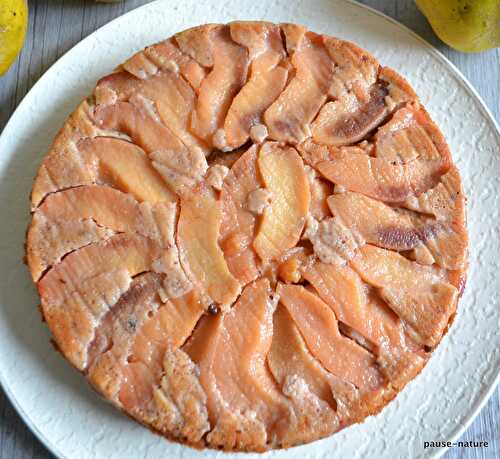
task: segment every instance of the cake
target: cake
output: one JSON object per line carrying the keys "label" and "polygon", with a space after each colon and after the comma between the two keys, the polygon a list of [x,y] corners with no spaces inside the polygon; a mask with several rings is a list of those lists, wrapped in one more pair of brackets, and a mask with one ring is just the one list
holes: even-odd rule
{"label": "cake", "polygon": [[192,28],[139,52],[102,79],[62,126],[38,171],[31,194],[32,217],[26,241],[27,262],[41,299],[40,309],[59,351],[103,397],[145,426],[173,440],[197,447],[242,451],[262,451],[293,446],[323,438],[379,412],[420,372],[452,323],[465,282],[467,246],[464,192],[445,139],[405,79],[351,42],[311,32],[299,25],[236,21],[227,25],[210,24]]}

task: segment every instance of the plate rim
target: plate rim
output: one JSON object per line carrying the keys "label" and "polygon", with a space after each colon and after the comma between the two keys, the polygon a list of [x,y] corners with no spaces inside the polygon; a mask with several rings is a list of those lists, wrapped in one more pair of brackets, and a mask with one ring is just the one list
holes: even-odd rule
{"label": "plate rim", "polygon": [[[368,11],[372,14],[391,23],[410,35],[425,46],[426,50],[448,67],[473,98],[479,103],[479,107],[496,132],[500,138],[500,124],[475,88],[458,68],[441,52],[434,46],[407,26],[384,13],[370,6],[363,4],[356,0],[337,0]],[[120,19],[128,15],[136,14],[138,10],[150,8],[154,5],[167,2],[163,0],[154,0],[131,10],[114,18],[94,31],[62,54],[40,77],[25,95],[10,117],[0,134],[0,145],[5,134],[17,113],[23,110],[32,94],[41,83],[67,55],[73,52],[78,47],[84,47],[86,42],[91,41],[93,36]],[[68,459],[51,440],[44,435],[21,406],[4,379],[0,367],[0,385],[9,401],[28,428],[50,453],[54,455],[59,459]],[[465,417],[464,422],[455,428],[448,439],[453,443],[467,430],[486,404],[499,384],[500,380],[500,365],[496,377],[487,389],[482,392],[474,406]],[[438,459],[450,448],[446,447],[433,448],[430,453],[429,458]]]}

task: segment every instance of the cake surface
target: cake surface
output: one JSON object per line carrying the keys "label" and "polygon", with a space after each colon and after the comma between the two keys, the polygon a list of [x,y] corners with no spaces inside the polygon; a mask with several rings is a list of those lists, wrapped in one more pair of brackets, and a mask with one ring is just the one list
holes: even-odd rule
{"label": "cake surface", "polygon": [[464,196],[459,175],[444,138],[406,81],[356,45],[330,36],[315,34],[298,25],[239,21],[228,25],[211,24],[189,29],[140,52],[98,82],[92,95],[83,101],[62,127],[38,172],[32,191],[32,220],[27,237],[27,261],[41,298],[41,310],[58,349],[105,398],[140,422],[171,439],[200,447],[255,451],[292,446],[325,437],[380,410],[420,372],[452,322],[465,281],[467,245]]}

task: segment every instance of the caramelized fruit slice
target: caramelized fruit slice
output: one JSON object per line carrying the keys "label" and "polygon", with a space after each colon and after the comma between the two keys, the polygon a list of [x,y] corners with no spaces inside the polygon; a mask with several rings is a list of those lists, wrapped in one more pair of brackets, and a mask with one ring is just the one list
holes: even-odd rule
{"label": "caramelized fruit slice", "polygon": [[427,357],[424,351],[410,339],[406,336],[404,324],[399,318],[382,300],[374,291],[361,281],[359,275],[348,266],[334,266],[321,263],[316,263],[305,272],[304,276],[314,287],[321,297],[332,309],[341,324],[341,331],[371,351],[376,355],[380,370],[393,386],[401,388],[410,379],[416,376],[425,363]]}
{"label": "caramelized fruit slice", "polygon": [[302,160],[294,149],[290,147],[282,147],[276,143],[265,143],[260,149],[258,161],[259,170],[267,189],[271,192],[271,203],[264,211],[263,217],[253,245],[260,258],[265,261],[278,258],[284,251],[295,246],[299,239],[304,226],[309,207],[310,198],[309,185]]}
{"label": "caramelized fruit slice", "polygon": [[103,181],[122,191],[132,194],[139,201],[146,201],[152,203],[165,201],[175,202],[176,198],[166,185],[147,157],[144,151],[134,145],[124,141],[110,138],[97,138],[83,142],[80,146],[83,155],[95,155],[99,162],[99,173]]}
{"label": "caramelized fruit slice", "polygon": [[120,297],[129,287],[132,277],[142,272],[150,270],[153,263],[161,254],[161,246],[155,241],[136,234],[118,234],[105,241],[89,245],[70,254],[48,272],[38,283],[38,290],[41,298],[44,317],[53,332],[56,343],[67,359],[80,369],[86,366],[88,344],[93,339],[95,327],[106,312],[118,301]]}
{"label": "caramelized fruit slice", "polygon": [[270,300],[269,281],[262,279],[247,286],[231,311],[223,316],[207,318],[202,326],[197,329],[186,347],[186,351],[200,367],[200,381],[207,395],[210,419],[216,424],[207,439],[210,444],[227,448],[239,447],[257,449],[264,448],[267,438],[267,428],[270,427],[286,414],[286,405],[284,397],[277,390],[265,364],[265,357],[271,344],[273,304]]}
{"label": "caramelized fruit slice", "polygon": [[[53,182],[48,191],[52,192],[77,186],[96,184],[107,184],[125,192],[131,193],[138,201],[149,201],[153,203],[164,201],[176,201],[175,196],[169,189],[158,173],[152,166],[143,150],[137,146],[122,139],[107,137],[92,137],[80,141],[67,150],[66,153],[58,156],[54,154],[54,158],[47,159],[40,171],[44,170],[43,175],[47,174],[64,177],[64,181],[60,183]],[[77,165],[85,169],[85,173],[79,174],[71,169]],[[34,186],[38,188],[38,178]],[[71,158],[65,155],[71,153]]]}
{"label": "caramelized fruit slice", "polygon": [[369,102],[370,96],[370,91],[376,82],[379,69],[379,64],[376,59],[364,50],[350,42],[327,36],[323,36],[323,41],[330,57],[336,66],[333,80],[329,90],[329,95],[338,100],[344,100],[351,94],[355,95],[357,100],[365,103]]}
{"label": "caramelized fruit slice", "polygon": [[113,73],[101,79],[98,83],[95,90],[97,102],[99,104],[99,95],[104,94],[112,100],[102,100],[103,105],[113,104],[119,101],[131,103],[140,109],[146,110],[155,121],[161,121],[168,129],[174,135],[188,148],[201,148],[205,154],[209,153],[207,146],[193,135],[189,129],[191,114],[196,104],[196,94],[189,84],[175,71],[160,72],[144,80],[139,80],[125,71]]}
{"label": "caramelized fruit slice", "polygon": [[162,70],[178,72],[182,75],[195,91],[198,91],[202,81],[206,75],[206,70],[197,62],[186,54],[180,51],[174,42],[174,39],[171,38],[149,47],[144,50],[144,54],[157,66]]}
{"label": "caramelized fruit slice", "polygon": [[202,150],[198,148],[188,148],[164,125],[149,114],[146,109],[138,107],[128,102],[119,102],[110,106],[98,106],[95,111],[95,116],[100,126],[107,129],[115,129],[126,134],[132,138],[133,142],[143,148],[153,160],[153,165],[173,192],[182,194],[201,180],[206,171],[208,166]]}
{"label": "caramelized fruit slice", "polygon": [[329,91],[329,96],[335,100],[325,103],[312,125],[312,133],[314,140],[320,143],[330,145],[346,145],[359,141],[382,122],[389,112],[385,102],[385,98],[388,92],[384,85],[376,83],[379,64],[375,59],[363,50],[351,43],[331,37],[325,37],[324,42],[330,57],[335,65],[335,73]]}
{"label": "caramelized fruit slice", "polygon": [[333,102],[329,102],[324,105],[312,126],[312,134],[315,141],[321,144],[336,146],[349,145],[357,142],[363,139],[373,130],[382,123],[388,114],[388,110],[384,101],[388,91],[382,86],[374,85],[370,90],[368,103],[359,104],[354,94],[349,95],[349,99],[339,100]]}
{"label": "caramelized fruit slice", "polygon": [[453,270],[463,270],[466,264],[468,240],[466,226],[465,203],[465,197],[458,170],[453,166],[448,173],[442,176],[440,184],[417,197],[410,198],[403,204],[408,208],[420,213],[433,215],[436,219],[438,226],[443,231],[436,235],[432,234],[426,244],[439,265],[445,268]]}
{"label": "caramelized fruit slice", "polygon": [[138,203],[131,196],[109,187],[92,185],[73,188],[49,195],[35,212],[27,237],[28,243],[27,257],[33,277],[36,281],[47,268],[57,263],[67,253],[97,240],[107,238],[116,232],[138,233],[156,240],[165,247],[173,242],[174,223],[176,215],[176,204],[171,202],[160,202],[154,205],[147,203]]}
{"label": "caramelized fruit slice", "polygon": [[376,146],[376,156],[398,161],[407,162],[418,158],[432,160],[441,159],[446,163],[451,165],[451,156],[444,137],[432,121],[429,116],[425,111],[417,102],[413,104],[408,104],[395,112],[390,121],[383,126],[379,128],[374,138],[374,142]]}
{"label": "caramelized fruit slice", "polygon": [[242,284],[246,284],[256,279],[259,273],[258,258],[252,246],[254,238],[256,223],[256,216],[248,208],[247,203],[249,194],[262,186],[257,169],[257,149],[254,145],[236,161],[225,178],[220,198],[222,205],[222,219],[219,238],[219,243],[223,251],[229,270]]}
{"label": "caramelized fruit slice", "polygon": [[150,368],[154,368],[161,372],[161,369],[164,353],[167,348],[177,348],[183,345],[194,329],[197,323],[204,311],[204,306],[199,294],[196,290],[192,291],[179,298],[172,298],[163,303],[156,313],[146,320],[144,324],[136,335],[134,343],[131,349],[131,360],[135,361],[137,360],[142,362]]}
{"label": "caramelized fruit slice", "polygon": [[49,152],[38,170],[31,193],[32,211],[37,207],[47,194],[79,184],[89,184],[94,183],[93,169],[88,158],[83,157],[75,146],[81,139],[98,136],[98,130],[93,122],[93,106],[85,99],[70,116],[54,140]]}
{"label": "caramelized fruit slice", "polygon": [[[319,406],[323,413],[330,413],[329,406],[336,411],[335,415],[330,414],[330,424],[327,428],[338,428],[338,422],[345,426],[353,416],[350,411],[357,402],[359,394],[356,388],[351,384],[344,381],[330,373],[313,357],[292,318],[284,306],[279,303],[273,318],[273,339],[267,359],[269,367],[276,381],[284,388],[289,382],[297,379],[302,380],[312,394],[328,404]],[[318,415],[316,419],[325,421],[324,417]]]}
{"label": "caramelized fruit slice", "polygon": [[177,241],[182,264],[186,270],[191,276],[194,283],[199,285],[201,290],[207,294],[210,299],[224,308],[228,308],[240,292],[240,284],[229,271],[224,255],[218,244],[219,231],[222,215],[221,204],[210,189],[201,186],[194,191],[181,199],[181,207],[178,225]]}
{"label": "caramelized fruit slice", "polygon": [[278,291],[280,301],[287,309],[299,329],[312,353],[328,371],[345,381],[353,384],[363,392],[379,388],[383,382],[383,378],[377,367],[374,356],[350,339],[342,336],[339,331],[336,317],[330,308],[313,293],[301,286],[291,285],[280,285]]}
{"label": "caramelized fruit slice", "polygon": [[[440,220],[401,209],[393,208],[381,202],[357,193],[348,192],[331,196],[327,200],[333,214],[337,215],[345,225],[362,237],[366,242],[380,247],[398,251],[415,250],[418,262],[426,264],[432,264],[436,262],[441,266],[451,270],[463,268],[467,240],[464,236],[465,227],[458,222],[453,222],[453,216],[445,220]],[[429,262],[421,258],[424,254],[428,254]]]}
{"label": "caramelized fruit slice", "polygon": [[[201,82],[205,77],[207,72],[201,65],[178,48],[173,38],[171,38],[148,47],[137,53],[125,62],[121,67],[139,80],[149,80],[156,75],[168,72],[175,75],[181,75],[195,91],[198,91]],[[109,91],[109,88],[100,86],[101,81],[97,84],[96,99],[98,104],[103,103],[114,103],[115,96],[113,90]],[[102,99],[101,95],[109,97]],[[115,75],[120,72],[116,72],[109,76]]]}
{"label": "caramelized fruit slice", "polygon": [[156,274],[148,273],[134,279],[129,289],[103,319],[90,348],[88,376],[91,382],[100,392],[141,421],[146,420],[159,430],[187,436],[190,441],[198,441],[209,428],[205,403],[206,399],[195,374],[194,364],[178,348],[190,334],[203,311],[203,307],[195,292],[161,305],[157,292],[161,285],[161,278]]}
{"label": "caramelized fruit slice", "polygon": [[332,392],[332,384],[333,376],[324,369],[318,361],[317,362],[307,349],[298,329],[284,306],[279,304],[273,317],[273,335],[271,347],[267,359],[270,370],[278,383],[282,386],[285,384],[287,378],[295,375],[303,379],[309,387],[311,391],[335,409],[336,405]]}
{"label": "caramelized fruit slice", "polygon": [[27,236],[27,243],[26,256],[32,278],[35,282],[39,280],[47,269],[58,263],[65,254],[95,242],[107,239],[113,235],[114,231],[110,229],[98,226],[93,219],[86,219],[74,221],[61,221],[56,224],[46,218],[38,212],[33,217]]}
{"label": "caramelized fruit slice", "polygon": [[196,135],[210,144],[213,136],[219,128],[223,127],[225,117],[228,111],[233,99],[244,84],[247,76],[248,59],[246,50],[231,40],[229,26],[214,26],[204,32],[204,36],[191,41],[189,37],[189,31],[179,34],[176,38],[180,45],[193,50],[192,56],[202,64],[212,67],[211,71],[202,82],[199,90],[199,94],[192,120],[192,130]]}
{"label": "caramelized fruit slice", "polygon": [[296,73],[292,79],[275,102],[265,111],[264,118],[270,137],[275,140],[292,143],[299,143],[310,136],[310,124],[326,100],[334,73],[334,64],[331,60],[320,36],[307,31],[307,33],[298,35],[292,33],[290,36],[297,39],[293,44],[287,43],[287,48],[294,48],[291,61]]}
{"label": "caramelized fruit slice", "polygon": [[[346,192],[332,195],[328,199],[328,205],[334,215],[353,231],[360,235],[364,241],[381,247],[399,251],[410,250],[422,244],[422,237],[426,229],[415,226],[407,214],[398,211],[379,201],[355,192]],[[426,222],[422,221],[423,226]]]}
{"label": "caramelized fruit slice", "polygon": [[322,298],[333,310],[337,319],[351,327],[372,343],[382,347],[401,347],[403,330],[402,324],[397,316],[389,309],[380,304],[369,300],[369,293],[357,273],[347,266],[338,266],[317,262],[304,272],[304,276],[313,286]]}
{"label": "caramelized fruit slice", "polygon": [[161,380],[160,386],[154,391],[154,398],[160,414],[160,421],[152,424],[159,430],[167,434],[172,434],[180,438],[186,438],[188,442],[200,445],[204,444],[203,437],[210,429],[206,404],[206,396],[199,381],[198,368],[180,348],[166,351],[163,361],[163,367],[164,375]]}
{"label": "caramelized fruit slice", "polygon": [[417,159],[406,164],[401,163],[382,158],[368,156],[361,148],[356,147],[330,148],[308,142],[298,148],[305,160],[311,164],[330,181],[349,190],[358,192],[377,199],[388,202],[401,202],[412,196],[421,194],[438,183],[441,175],[447,171],[447,165],[440,160],[427,160]]}
{"label": "caramelized fruit slice", "polygon": [[457,291],[455,287],[443,280],[443,276],[441,272],[431,267],[423,266],[411,261],[397,253],[372,246],[366,245],[360,249],[358,256],[351,261],[352,265],[364,280],[375,287],[379,288],[382,296],[403,321],[407,323],[414,331],[413,337],[423,344],[434,347],[439,341],[448,324],[450,318],[456,309]]}
{"label": "caramelized fruit slice", "polygon": [[287,81],[288,70],[278,65],[285,56],[279,26],[261,22],[237,22],[230,24],[231,34],[234,41],[248,49],[249,57],[251,61],[250,76],[247,82],[235,97],[227,114],[224,125],[226,144],[229,148],[235,148],[245,143],[249,139],[252,126],[262,125],[262,116],[264,112],[282,92]]}
{"label": "caramelized fruit slice", "polygon": [[[90,381],[101,393],[115,403],[120,404],[118,396],[122,385],[127,383],[124,377],[123,369],[127,364],[127,358],[134,343],[136,336],[144,325],[160,306],[158,291],[161,285],[161,276],[154,273],[147,273],[136,276],[132,281],[127,291],[122,294],[118,300],[105,314],[95,329],[94,337],[88,348],[88,355],[86,371]],[[145,388],[152,391],[153,387]]]}

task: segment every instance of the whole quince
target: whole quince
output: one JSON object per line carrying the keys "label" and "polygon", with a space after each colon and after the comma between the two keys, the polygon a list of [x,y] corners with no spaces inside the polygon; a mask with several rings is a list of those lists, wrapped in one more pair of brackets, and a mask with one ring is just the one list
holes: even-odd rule
{"label": "whole quince", "polygon": [[0,76],[4,74],[9,68],[23,46],[28,22],[28,7],[25,0],[0,0]]}
{"label": "whole quince", "polygon": [[467,52],[478,52],[500,46],[500,0],[416,0],[417,6],[427,18],[438,37],[450,46],[460,51]]}

